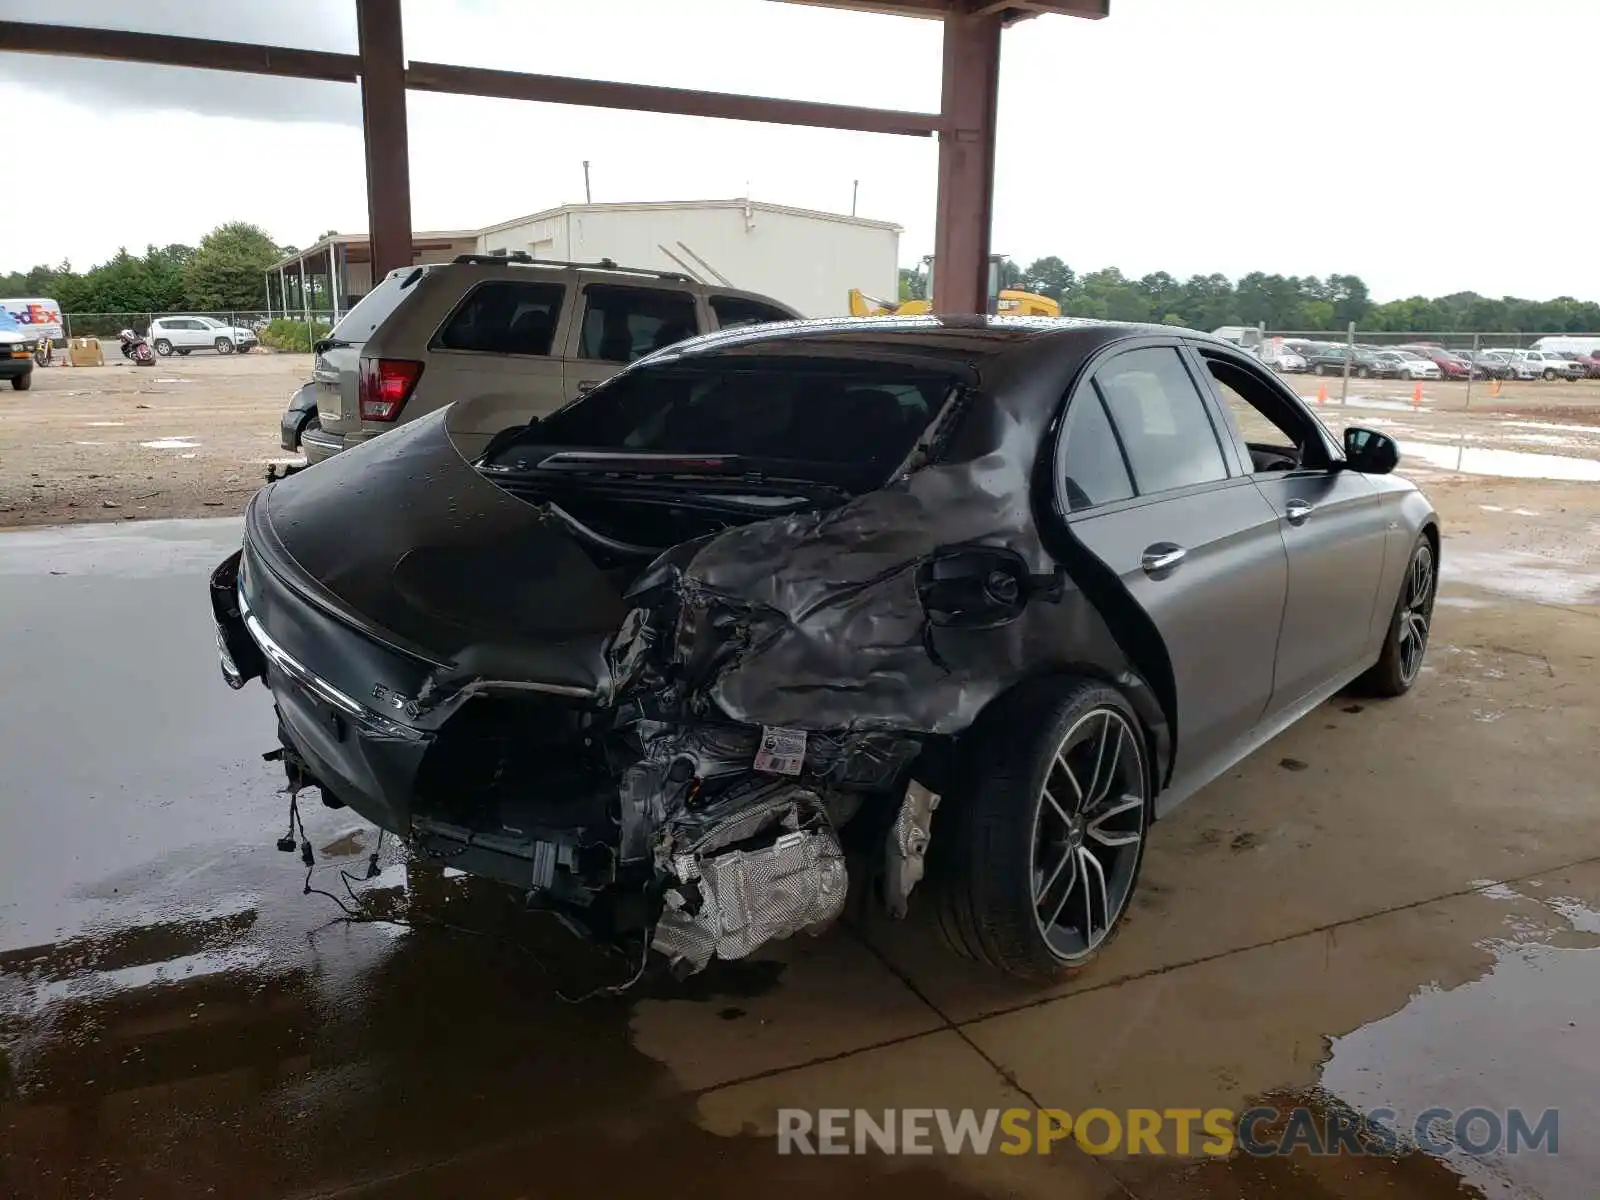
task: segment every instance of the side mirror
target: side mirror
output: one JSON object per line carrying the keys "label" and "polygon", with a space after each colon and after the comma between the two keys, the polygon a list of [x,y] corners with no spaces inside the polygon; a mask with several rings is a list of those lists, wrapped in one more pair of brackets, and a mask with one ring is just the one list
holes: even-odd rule
{"label": "side mirror", "polygon": [[1343,436],[1343,449],[1349,469],[1365,474],[1386,474],[1392,472],[1398,464],[1400,455],[1397,443],[1387,435],[1371,429],[1353,426],[1346,429]]}

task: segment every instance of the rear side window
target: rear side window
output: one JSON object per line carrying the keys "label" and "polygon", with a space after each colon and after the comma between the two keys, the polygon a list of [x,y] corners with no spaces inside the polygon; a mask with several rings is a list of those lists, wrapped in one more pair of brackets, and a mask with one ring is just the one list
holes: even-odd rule
{"label": "rear side window", "polygon": [[1119,436],[1140,494],[1150,494],[1227,478],[1229,473],[1202,397],[1176,349],[1163,347],[1137,350],[1119,355],[1097,374],[1094,382]]}
{"label": "rear side window", "polygon": [[1131,498],[1134,492],[1122,451],[1098,394],[1092,388],[1081,391],[1069,407],[1063,434],[1064,448],[1061,490],[1066,510],[1076,512],[1096,505]]}
{"label": "rear side window", "polygon": [[424,271],[419,267],[403,273],[395,272],[386,276],[354,306],[350,310],[331,331],[330,337],[356,345],[364,343],[410,292],[415,283],[423,277]]}
{"label": "rear side window", "polygon": [[677,291],[606,285],[590,285],[585,292],[585,307],[579,353],[580,358],[614,362],[629,362],[694,335],[698,331],[693,295]]}
{"label": "rear side window", "polygon": [[742,297],[713,295],[708,301],[717,319],[718,328],[724,330],[746,325],[793,320],[792,315],[773,306]]}
{"label": "rear side window", "polygon": [[543,421],[536,429],[540,443],[577,447],[682,454],[727,454],[789,461],[893,468],[905,460],[959,382],[951,375],[843,361],[835,363],[747,360],[734,367],[707,363],[678,363],[624,373]]}
{"label": "rear side window", "polygon": [[494,281],[479,284],[463,300],[436,337],[433,348],[486,353],[543,356],[551,354],[565,291],[564,284],[546,282]]}

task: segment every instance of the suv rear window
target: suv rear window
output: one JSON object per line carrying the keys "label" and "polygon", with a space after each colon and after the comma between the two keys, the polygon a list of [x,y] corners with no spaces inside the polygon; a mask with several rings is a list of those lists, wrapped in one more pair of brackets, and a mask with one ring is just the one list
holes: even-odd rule
{"label": "suv rear window", "polygon": [[544,282],[492,281],[479,284],[463,299],[436,337],[432,348],[489,353],[546,356],[551,353],[565,292],[564,284]]}
{"label": "suv rear window", "polygon": [[631,362],[656,350],[693,336],[698,332],[694,296],[685,292],[596,284],[585,289],[586,303],[579,356],[585,359],[616,362]]}
{"label": "suv rear window", "polygon": [[331,331],[330,338],[356,345],[364,343],[394,310],[412,287],[425,273],[419,266],[405,272],[390,272],[346,314]]}
{"label": "suv rear window", "polygon": [[716,317],[719,329],[725,330],[746,325],[794,320],[790,314],[773,306],[741,297],[721,295],[714,295],[709,298],[709,303]]}
{"label": "suv rear window", "polygon": [[530,434],[539,444],[666,453],[713,454],[829,464],[898,466],[910,453],[959,381],[951,374],[852,362],[752,360],[733,365],[718,362],[676,363],[624,373],[541,422]]}

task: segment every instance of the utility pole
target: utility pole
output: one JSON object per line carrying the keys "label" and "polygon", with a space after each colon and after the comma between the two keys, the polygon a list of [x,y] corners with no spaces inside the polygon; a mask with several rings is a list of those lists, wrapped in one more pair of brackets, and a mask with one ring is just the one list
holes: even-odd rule
{"label": "utility pole", "polygon": [[1347,327],[1347,333],[1346,352],[1343,365],[1343,376],[1341,386],[1340,401],[1341,407],[1347,404],[1348,389],[1354,351],[1356,325],[1354,321],[1349,321]]}
{"label": "utility pole", "polygon": [[585,203],[588,204],[592,203],[590,183],[590,164],[589,160],[583,160],[582,164],[584,177],[585,195]]}

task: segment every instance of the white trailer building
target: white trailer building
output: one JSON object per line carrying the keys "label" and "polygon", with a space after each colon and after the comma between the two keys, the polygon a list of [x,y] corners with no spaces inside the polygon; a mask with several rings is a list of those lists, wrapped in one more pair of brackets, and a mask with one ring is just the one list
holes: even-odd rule
{"label": "white trailer building", "polygon": [[608,258],[624,266],[677,271],[708,282],[763,293],[788,304],[808,316],[847,314],[849,289],[859,288],[871,295],[891,297],[898,295],[898,243],[901,227],[893,223],[740,199],[681,202],[566,205],[488,227],[478,233],[477,250],[481,253],[526,253],[536,258],[586,262]]}

